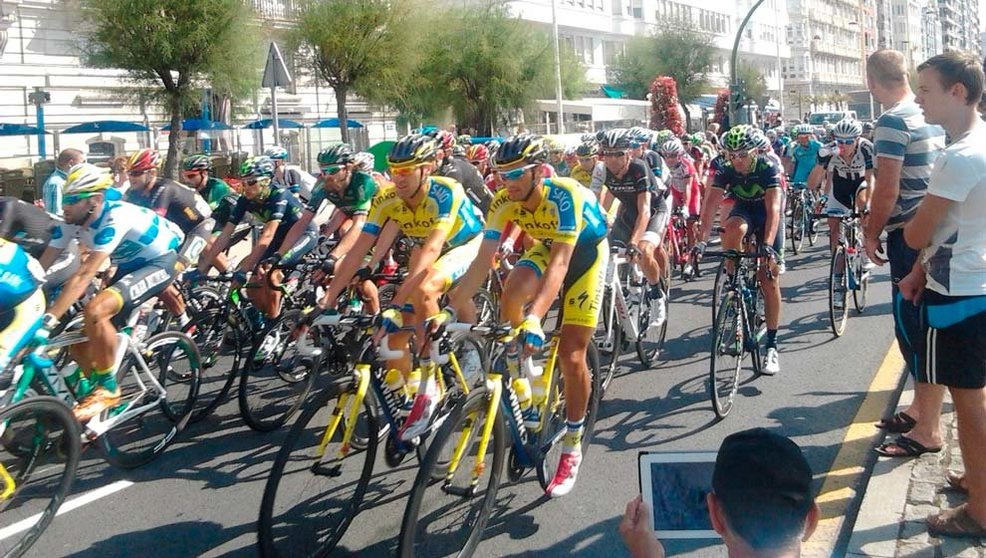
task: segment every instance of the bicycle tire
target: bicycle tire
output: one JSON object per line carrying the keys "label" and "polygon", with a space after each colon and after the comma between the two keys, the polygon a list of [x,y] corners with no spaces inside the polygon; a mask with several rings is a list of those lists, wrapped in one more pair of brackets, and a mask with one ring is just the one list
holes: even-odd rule
{"label": "bicycle tire", "polygon": [[[311,452],[319,445],[325,433],[328,422],[342,395],[355,393],[355,383],[348,379],[330,385],[304,410],[288,432],[275,459],[265,486],[257,525],[259,553],[263,558],[313,556],[325,556],[332,552],[360,510],[373,470],[379,438],[377,434],[378,418],[369,397],[364,398],[360,415],[369,431],[364,447],[354,449],[335,465],[327,468],[321,459],[313,461]],[[337,447],[343,439],[345,422],[341,422],[329,443]],[[327,446],[323,456],[336,456],[337,448]],[[321,481],[339,488],[312,487]],[[285,506],[278,506],[280,496],[288,496],[282,502]]]}
{"label": "bicycle tire", "polygon": [[725,264],[726,260],[724,257],[719,263],[714,282],[712,294],[712,315],[711,319],[714,321],[717,315],[717,309],[719,301],[722,297],[726,288],[726,282],[727,274],[725,270]]}
{"label": "bicycle tire", "polygon": [[863,264],[863,258],[859,255],[861,247],[857,249],[857,254],[854,259],[853,267],[855,268],[854,273],[859,278],[857,282],[857,288],[853,290],[853,295],[854,305],[857,313],[863,313],[867,305],[867,293],[870,280],[870,272],[864,269]]}
{"label": "bicycle tire", "polygon": [[651,367],[663,351],[667,333],[670,311],[670,295],[667,284],[661,280],[661,286],[664,290],[665,308],[665,320],[654,334],[649,333],[650,325],[650,309],[641,303],[641,311],[637,314],[638,320],[638,330],[640,334],[634,344],[638,359],[644,367]]}
{"label": "bicycle tire", "polygon": [[[311,357],[297,354],[295,341],[290,340],[291,333],[299,321],[302,314],[298,309],[286,312],[267,327],[253,345],[241,376],[238,391],[238,402],[241,416],[251,429],[262,432],[268,432],[280,428],[300,409],[312,388],[321,365],[321,357]],[[315,335],[311,327],[306,335]]]}
{"label": "bicycle tire", "polygon": [[191,423],[199,422],[212,413],[227,397],[240,372],[240,366],[251,344],[247,333],[240,329],[232,319],[219,323],[223,315],[222,307],[211,301],[202,311],[194,315],[183,331],[195,341],[201,353],[206,355],[202,362],[202,370],[197,401],[190,420]]}
{"label": "bicycle tire", "polygon": [[[78,424],[68,407],[58,398],[47,396],[34,396],[0,409],[0,421],[5,435],[10,434],[10,440],[17,440],[21,452],[11,452],[5,447],[0,450],[0,466],[5,473],[0,488],[13,491],[0,502],[0,529],[7,534],[0,542],[0,554],[5,558],[17,558],[25,554],[40,537],[53,520],[59,508],[70,491],[76,475],[81,453],[80,435]],[[11,480],[15,487],[7,486]]]}
{"label": "bicycle tire", "polygon": [[[819,230],[820,222],[812,218],[809,213],[806,217],[809,245],[814,247],[819,237]],[[812,195],[809,199],[811,208],[817,204],[818,200],[816,196]],[[808,213],[808,208],[806,207],[804,212]]]}
{"label": "bicycle tire", "polygon": [[[556,410],[542,420],[542,427],[538,435],[538,447],[546,450],[541,453],[536,468],[538,480],[542,488],[546,490],[555,474],[560,456],[561,441],[566,427],[566,405],[560,400],[563,396],[563,375],[559,367],[554,374],[553,385],[548,394],[549,401],[545,408]],[[590,392],[588,400],[581,443],[582,454],[584,458],[591,443],[601,397],[601,380],[599,372],[599,357],[594,344],[589,343],[586,354],[587,366],[590,376]]]}
{"label": "bicycle tire", "polygon": [[[602,373],[602,390],[606,390],[611,382],[618,364],[618,360],[621,355],[625,334],[611,302],[611,287],[606,287],[603,298],[601,317],[612,316],[611,332],[606,330],[606,319],[601,319],[597,327],[597,350],[599,342],[605,342],[609,336],[613,336],[611,349],[607,351],[600,350],[600,357]],[[631,306],[636,303],[628,300],[628,313]]]}
{"label": "bicycle tire", "polygon": [[804,246],[806,227],[806,213],[804,207],[804,202],[803,197],[797,197],[792,205],[791,224],[791,238],[792,248],[795,255],[799,254]]}
{"label": "bicycle tire", "polygon": [[762,286],[757,282],[757,287],[754,293],[753,306],[748,311],[744,318],[746,320],[744,323],[747,332],[747,348],[751,358],[751,367],[755,375],[761,375],[763,370],[763,355],[764,351],[761,341],[766,332],[765,318],[761,312],[765,310],[765,302],[763,294]]}
{"label": "bicycle tire", "polygon": [[[831,257],[829,279],[828,284],[830,325],[833,333],[836,337],[842,336],[846,330],[848,314],[848,271],[845,247],[840,244],[836,248]],[[843,272],[841,276],[841,293],[837,292],[836,277],[836,271],[840,261]],[[834,307],[837,301],[841,302],[841,309]]]}
{"label": "bicycle tire", "polygon": [[499,317],[499,308],[493,294],[483,288],[477,290],[472,299],[476,309],[476,323],[479,325],[492,325],[496,323]]}
{"label": "bicycle tire", "polygon": [[738,379],[744,355],[745,332],[739,298],[735,291],[726,291],[717,316],[713,323],[713,335],[710,355],[710,366],[708,387],[713,410],[718,419],[724,419],[731,410],[738,387]]}
{"label": "bicycle tire", "polygon": [[[156,417],[153,407],[129,420],[118,423],[99,438],[105,459],[114,466],[126,469],[132,469],[148,463],[167,448],[188,423],[194,410],[199,384],[201,359],[194,341],[185,334],[173,330],[152,336],[145,344],[144,358],[150,372],[154,372],[155,367],[161,371],[157,379],[166,392],[158,398],[156,407],[162,416]],[[141,373],[133,356],[127,353],[116,376],[122,394],[121,403],[112,409],[103,412],[101,419],[106,420],[130,407],[149,402],[143,401],[149,393],[139,394],[141,380],[135,376]],[[187,371],[178,372],[174,366],[182,361],[174,352],[179,349],[184,352],[189,366]],[[157,426],[161,432],[147,436],[146,432]],[[136,390],[138,396],[128,402],[128,395],[133,395]],[[127,439],[130,432],[136,436],[134,440]]]}
{"label": "bicycle tire", "polygon": [[[404,512],[399,538],[398,555],[405,558],[417,557],[454,556],[461,558],[472,556],[481,539],[496,499],[505,461],[507,433],[501,405],[497,403],[488,451],[492,451],[492,462],[488,459],[476,487],[485,486],[485,490],[475,494],[449,493],[446,483],[466,491],[454,483],[456,479],[471,485],[473,467],[466,466],[467,461],[465,454],[455,474],[447,482],[448,443],[459,444],[463,428],[471,427],[465,446],[472,452],[477,449],[477,444],[471,441],[473,436],[477,438],[483,424],[490,419],[486,412],[491,394],[485,386],[473,391],[451,410],[448,418],[435,435],[415,478]],[[440,527],[441,536],[431,536],[426,529],[443,517],[474,519],[457,530],[460,535],[454,541],[449,527]],[[456,504],[478,504],[479,508],[472,513],[463,513]],[[422,507],[436,511],[423,513]],[[431,506],[437,499],[438,505]]]}

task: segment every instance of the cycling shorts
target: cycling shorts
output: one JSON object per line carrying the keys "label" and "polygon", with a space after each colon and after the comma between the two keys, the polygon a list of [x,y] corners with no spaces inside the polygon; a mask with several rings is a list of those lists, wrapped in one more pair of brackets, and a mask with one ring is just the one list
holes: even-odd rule
{"label": "cycling shorts", "polygon": [[[604,238],[591,246],[576,246],[563,282],[561,311],[562,315],[562,325],[574,325],[593,328],[597,326],[605,282],[605,275],[608,264],[610,252],[608,240]],[[545,243],[538,241],[526,251],[516,265],[529,267],[534,270],[540,279],[543,275],[550,259],[550,249]]]}
{"label": "cycling shorts", "polygon": [[826,210],[849,213],[853,211],[855,207],[855,201],[860,191],[866,189],[867,185],[866,181],[862,181],[854,186],[850,184],[834,184],[832,190],[832,194],[828,199],[826,206]]}
{"label": "cycling shorts", "polygon": [[[291,248],[287,251],[281,259],[280,264],[286,266],[294,264],[301,260],[308,253],[315,248],[318,243],[318,234],[316,230],[312,229],[306,229]],[[280,250],[284,237],[277,234],[274,239],[263,254],[260,261],[262,261],[272,256]]]}
{"label": "cycling shorts", "polygon": [[41,325],[46,306],[46,301],[42,289],[38,288],[29,297],[13,308],[4,312],[0,312],[0,371],[4,371],[14,357],[31,339]]}
{"label": "cycling shorts", "polygon": [[115,295],[119,299],[120,307],[111,322],[118,327],[125,325],[134,310],[166,289],[173,281],[178,274],[177,267],[178,255],[174,252],[169,252],[159,257],[146,263],[135,269],[119,269],[116,274],[109,282],[109,287],[105,290]]}
{"label": "cycling shorts", "polygon": [[461,245],[452,249],[441,255],[432,267],[443,274],[445,278],[445,284],[443,292],[447,292],[452,287],[453,283],[464,275],[478,255],[483,239],[483,234],[476,234],[472,239]]}
{"label": "cycling shorts", "polygon": [[[690,196],[688,210],[690,217],[698,219],[701,209],[701,188],[694,182],[689,186],[690,190]],[[673,204],[675,208],[684,204],[684,192],[672,189]]]}
{"label": "cycling shorts", "polygon": [[[757,239],[763,239],[765,231],[766,221],[766,206],[765,202],[762,198],[761,200],[751,201],[736,200],[732,209],[729,214],[729,218],[738,217],[745,221],[747,225],[747,234],[751,234],[755,235]],[[774,240],[772,246],[777,254],[782,257],[785,239],[784,230],[785,226],[783,220],[779,220]],[[784,216],[783,202],[779,215]]]}
{"label": "cycling shorts", "polygon": [[[670,220],[671,204],[671,195],[660,198],[657,208],[653,211],[645,231],[640,238],[640,242],[647,242],[658,247],[662,242]],[[633,224],[628,224],[618,217],[614,222],[609,237],[618,242],[628,246],[633,230]]]}
{"label": "cycling shorts", "polygon": [[191,230],[185,233],[185,239],[178,251],[178,260],[181,272],[197,264],[199,257],[210,241],[215,224],[214,219],[208,218],[202,221]]}

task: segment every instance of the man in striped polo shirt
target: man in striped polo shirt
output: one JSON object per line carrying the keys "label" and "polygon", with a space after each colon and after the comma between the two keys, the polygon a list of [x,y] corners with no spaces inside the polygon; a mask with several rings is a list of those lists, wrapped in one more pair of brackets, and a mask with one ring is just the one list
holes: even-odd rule
{"label": "man in striped polo shirt", "polygon": [[[901,296],[897,283],[911,271],[918,254],[904,242],[903,227],[914,214],[927,190],[933,164],[944,147],[945,135],[943,128],[927,124],[908,82],[905,58],[899,51],[884,49],[869,55],[866,68],[868,86],[873,96],[887,109],[876,122],[874,136],[876,178],[869,216],[865,226],[866,251],[873,262],[883,265],[889,260],[892,278],[892,299],[896,338],[909,371],[913,377],[916,373],[916,344],[921,333],[918,307]],[[889,432],[903,435],[895,441],[882,445],[877,451],[885,455],[908,457],[941,447],[940,415],[944,391],[943,387],[915,381],[915,397],[911,407],[877,424]],[[880,237],[885,229],[887,233],[886,259],[880,255]]]}

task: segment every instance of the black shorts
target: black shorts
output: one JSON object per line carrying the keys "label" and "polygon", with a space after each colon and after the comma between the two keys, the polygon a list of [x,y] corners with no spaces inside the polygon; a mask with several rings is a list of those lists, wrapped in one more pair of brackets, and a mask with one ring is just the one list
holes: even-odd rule
{"label": "black shorts", "polygon": [[[299,262],[302,257],[315,248],[318,242],[318,233],[313,227],[305,230],[292,247],[285,254],[281,260],[280,264],[286,266]],[[287,233],[283,235],[276,235],[262,256],[260,261],[269,258],[279,251]]]}
{"label": "black shorts", "polygon": [[[753,234],[761,243],[764,237],[766,225],[766,203],[764,199],[753,201],[741,200],[737,199],[734,204],[732,209],[729,214],[728,218],[738,217],[747,223],[747,234]],[[777,229],[772,247],[779,256],[783,252],[785,238],[784,233],[785,224],[782,220],[778,222]],[[780,214],[784,215],[783,201]]]}
{"label": "black shorts", "polygon": [[919,365],[917,373],[918,381],[964,389],[981,389],[986,387],[986,295],[978,296],[954,297],[946,296],[927,289],[922,300],[921,317],[923,328],[923,336],[919,341],[920,350]]}
{"label": "black shorts", "polygon": [[117,327],[122,327],[135,309],[160,293],[171,284],[178,274],[176,267],[178,257],[175,252],[171,252],[134,269],[119,269],[111,280],[107,291],[112,292],[120,298],[121,304],[121,309],[114,317],[112,321]]}

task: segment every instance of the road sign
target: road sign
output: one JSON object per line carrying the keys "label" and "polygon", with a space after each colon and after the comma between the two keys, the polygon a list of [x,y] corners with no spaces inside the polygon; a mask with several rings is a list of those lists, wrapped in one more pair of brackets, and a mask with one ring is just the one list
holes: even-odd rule
{"label": "road sign", "polygon": [[291,85],[292,79],[284,63],[283,58],[276,44],[272,42],[268,54],[262,81],[262,86],[268,88]]}

